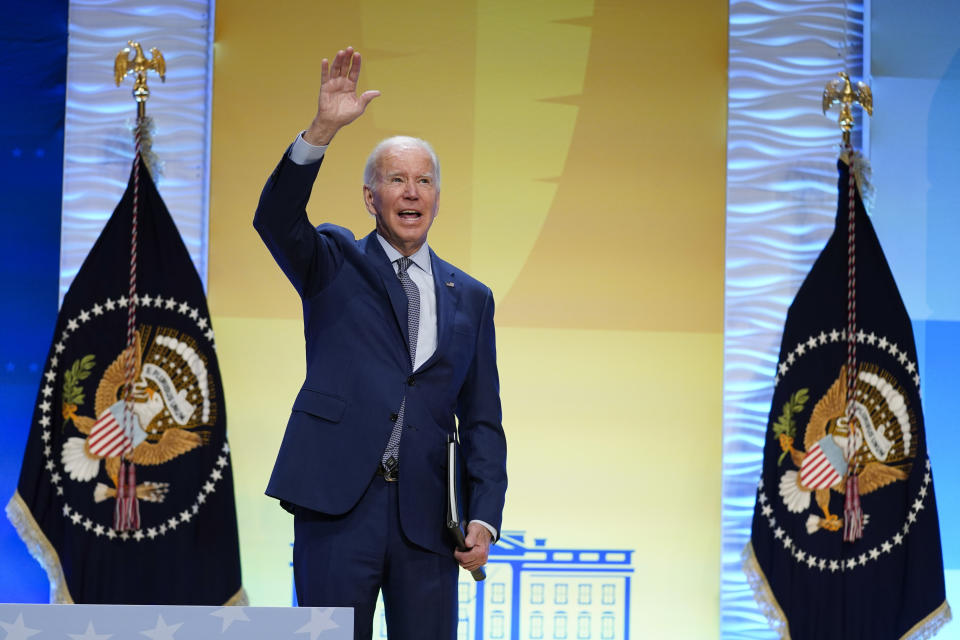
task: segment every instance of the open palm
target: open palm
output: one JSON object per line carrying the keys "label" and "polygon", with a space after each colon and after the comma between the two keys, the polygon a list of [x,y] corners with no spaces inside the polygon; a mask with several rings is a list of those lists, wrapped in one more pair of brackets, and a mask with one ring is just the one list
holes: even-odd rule
{"label": "open palm", "polygon": [[326,58],[321,61],[321,87],[319,92],[317,113],[305,139],[313,144],[327,144],[337,130],[353,121],[363,113],[371,100],[380,95],[379,91],[366,91],[358,96],[357,87],[361,66],[361,57],[359,52],[355,52],[352,47],[337,52],[331,64]]}

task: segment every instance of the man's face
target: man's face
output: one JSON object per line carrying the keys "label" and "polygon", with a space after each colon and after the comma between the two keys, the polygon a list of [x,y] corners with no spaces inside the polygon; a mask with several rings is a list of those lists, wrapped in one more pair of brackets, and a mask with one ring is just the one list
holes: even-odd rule
{"label": "man's face", "polygon": [[393,246],[404,255],[411,255],[426,241],[428,232],[437,213],[439,195],[433,163],[428,152],[415,144],[390,147],[380,154],[373,185],[364,187],[364,198],[368,211],[376,217],[376,230]]}

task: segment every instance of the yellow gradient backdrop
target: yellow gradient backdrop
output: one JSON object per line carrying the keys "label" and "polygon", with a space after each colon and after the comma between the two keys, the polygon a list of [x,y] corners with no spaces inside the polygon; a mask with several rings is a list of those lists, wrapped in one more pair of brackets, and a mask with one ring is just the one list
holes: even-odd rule
{"label": "yellow gradient backdrop", "polygon": [[209,296],[224,381],[235,470],[245,584],[255,605],[290,604],[292,521],[263,491],[305,366],[299,300],[250,226],[260,189],[282,152],[314,115],[320,60],[351,44],[364,54],[362,86],[383,91],[364,116],[339,134],[330,149],[309,207],[313,222],[333,221],[364,236],[373,226],[361,202],[361,172],[367,153],[379,139],[402,132],[432,141],[444,166],[440,213],[429,240],[436,252],[490,285],[497,300],[498,347],[510,480],[503,528],[524,530],[552,546],[635,549],[630,620],[634,637],[709,638],[717,635],[719,582],[723,265],[727,4],[697,0],[668,7],[609,0],[564,0],[518,3],[501,0],[323,3],[304,1],[261,3],[221,0],[216,7]]}

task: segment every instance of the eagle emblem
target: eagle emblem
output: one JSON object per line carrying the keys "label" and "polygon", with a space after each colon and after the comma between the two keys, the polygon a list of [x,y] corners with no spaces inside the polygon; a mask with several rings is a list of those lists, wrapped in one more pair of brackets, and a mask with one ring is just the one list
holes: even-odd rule
{"label": "eagle emblem", "polygon": [[[846,406],[846,367],[842,367],[837,378],[812,409],[803,437],[803,451],[794,446],[796,436],[791,417],[801,411],[807,398],[805,388],[795,393],[787,403],[773,431],[783,452],[780,464],[788,457],[795,468],[783,472],[779,482],[779,493],[788,511],[799,514],[810,509],[812,493],[820,513],[811,513],[806,520],[807,533],[812,534],[819,530],[837,531],[842,528],[842,519],[829,509],[832,492],[844,493],[847,473],[857,475],[861,495],[869,494],[895,482],[905,480],[910,473],[917,445],[915,416],[909,406],[908,397],[893,376],[873,364],[863,364],[858,369],[854,397],[854,430],[849,427]],[[854,456],[847,460],[848,441],[852,436]]]}
{"label": "eagle emblem", "polygon": [[[165,60],[161,52],[155,47],[150,49],[151,58],[147,59],[139,42],[133,41],[128,41],[129,46],[119,51],[115,58],[114,65],[114,80],[118,87],[126,75],[134,73],[137,77],[137,82],[142,83],[147,70],[153,70],[160,76],[161,81],[165,81],[165,73],[166,69]],[[134,55],[130,56],[132,46]]]}
{"label": "eagle emblem", "polygon": [[[150,341],[143,339],[151,330],[141,325],[134,348],[134,387],[132,413],[125,412],[124,390],[127,349],[118,354],[105,369],[97,386],[93,405],[94,415],[83,415],[80,410],[85,398],[81,383],[96,365],[93,356],[88,355],[78,360],[65,372],[61,411],[64,419],[64,429],[71,423],[80,435],[64,438],[60,459],[70,479],[84,483],[97,477],[102,460],[112,486],[97,482],[93,492],[94,501],[99,502],[116,497],[121,459],[140,465],[161,465],[210,441],[210,432],[201,428],[215,423],[215,403],[211,401],[213,382],[208,374],[206,359],[189,337],[171,329],[159,328]],[[162,503],[170,487],[168,482],[143,482],[136,486],[137,499]]]}
{"label": "eagle emblem", "polygon": [[859,104],[868,115],[872,115],[873,105],[872,93],[870,87],[862,82],[857,82],[855,88],[846,72],[840,71],[838,79],[834,79],[827,83],[822,95],[822,107],[824,115],[833,104],[840,104],[840,113],[838,117],[838,123],[843,133],[844,142],[849,143],[849,136],[854,124],[852,109],[853,104]]}

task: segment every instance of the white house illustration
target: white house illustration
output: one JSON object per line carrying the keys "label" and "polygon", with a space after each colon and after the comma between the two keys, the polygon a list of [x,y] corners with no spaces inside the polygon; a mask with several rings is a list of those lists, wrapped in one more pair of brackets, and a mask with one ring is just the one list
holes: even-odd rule
{"label": "white house illustration", "polygon": [[[491,549],[484,582],[475,582],[466,571],[460,571],[458,640],[629,640],[629,609],[633,550],[551,548],[545,538],[536,538],[529,544],[523,531],[504,531],[499,541]],[[387,639],[387,633],[381,598],[375,615],[374,638]]]}

